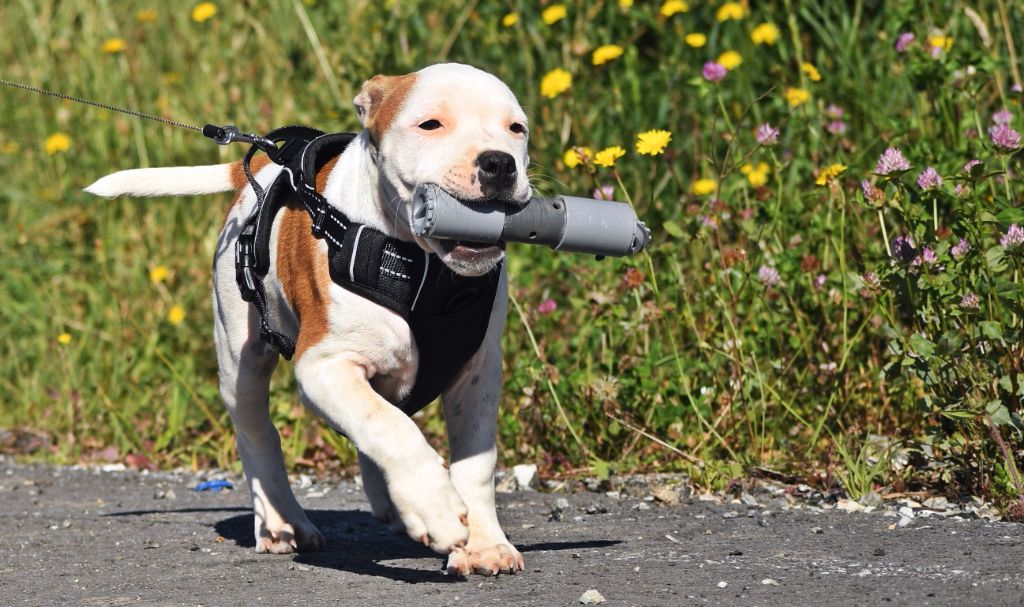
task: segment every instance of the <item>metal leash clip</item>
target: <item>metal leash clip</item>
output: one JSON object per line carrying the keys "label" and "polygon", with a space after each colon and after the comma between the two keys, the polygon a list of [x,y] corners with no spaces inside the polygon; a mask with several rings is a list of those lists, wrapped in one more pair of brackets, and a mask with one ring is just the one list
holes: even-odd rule
{"label": "metal leash clip", "polygon": [[272,148],[276,150],[276,146],[273,141],[257,135],[253,133],[243,133],[234,125],[219,126],[211,124],[206,124],[202,130],[203,135],[213,140],[220,145],[227,145],[236,142],[246,143],[254,145],[265,151]]}

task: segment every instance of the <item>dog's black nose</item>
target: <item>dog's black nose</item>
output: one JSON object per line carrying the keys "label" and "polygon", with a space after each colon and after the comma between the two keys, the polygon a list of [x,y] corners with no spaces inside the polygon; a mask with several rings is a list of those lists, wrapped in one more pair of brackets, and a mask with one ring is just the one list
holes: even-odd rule
{"label": "dog's black nose", "polygon": [[478,166],[482,192],[487,196],[491,196],[495,191],[510,190],[515,182],[517,172],[515,159],[508,153],[497,151],[486,151],[479,155],[476,162]]}

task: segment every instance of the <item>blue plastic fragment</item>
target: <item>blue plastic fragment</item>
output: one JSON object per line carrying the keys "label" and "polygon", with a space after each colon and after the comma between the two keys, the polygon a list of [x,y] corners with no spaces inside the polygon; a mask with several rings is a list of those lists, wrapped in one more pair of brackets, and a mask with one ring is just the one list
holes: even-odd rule
{"label": "blue plastic fragment", "polygon": [[198,483],[195,488],[195,491],[199,492],[204,491],[214,491],[218,492],[224,489],[232,489],[234,488],[231,482],[226,480],[211,480]]}

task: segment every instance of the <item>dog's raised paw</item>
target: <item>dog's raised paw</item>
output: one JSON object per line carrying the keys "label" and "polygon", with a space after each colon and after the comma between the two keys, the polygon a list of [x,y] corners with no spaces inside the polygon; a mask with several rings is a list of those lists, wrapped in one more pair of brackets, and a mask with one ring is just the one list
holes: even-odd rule
{"label": "dog's raised paw", "polygon": [[311,552],[323,549],[326,544],[324,537],[312,523],[306,522],[301,522],[294,524],[283,524],[277,530],[272,530],[265,527],[260,527],[256,541],[256,552],[262,554],[290,554],[296,552]]}
{"label": "dog's raised paw", "polygon": [[403,529],[408,536],[415,541],[426,545],[436,552],[446,554],[465,546],[469,538],[469,530],[465,523],[467,512],[466,506],[451,484],[446,471],[438,465],[424,467],[412,474],[389,481],[389,490],[397,517],[391,523],[392,529]]}
{"label": "dog's raised paw", "polygon": [[512,546],[508,544],[497,544],[477,550],[469,548],[453,551],[449,556],[446,569],[449,575],[467,576],[471,574],[476,574],[492,576],[502,573],[509,574],[524,570],[524,560],[520,553]]}

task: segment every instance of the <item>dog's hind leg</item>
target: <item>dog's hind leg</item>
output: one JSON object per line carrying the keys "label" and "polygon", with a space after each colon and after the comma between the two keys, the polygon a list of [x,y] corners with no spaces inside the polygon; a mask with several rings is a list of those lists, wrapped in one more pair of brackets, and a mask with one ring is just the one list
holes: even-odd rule
{"label": "dog's hind leg", "polygon": [[442,398],[451,454],[450,475],[453,484],[468,507],[469,540],[465,548],[451,553],[447,565],[449,573],[463,575],[474,573],[490,575],[520,571],[524,568],[523,558],[506,537],[497,518],[495,503],[496,427],[502,381],[500,341],[507,309],[507,283],[503,270],[486,337],[480,349]]}
{"label": "dog's hind leg", "polygon": [[227,235],[233,230],[229,226],[218,245],[214,271],[214,306],[215,332],[220,378],[220,390],[237,432],[237,443],[254,503],[256,552],[283,554],[299,551],[318,550],[324,546],[323,536],[308,519],[291,490],[286,472],[278,433],[271,420],[268,409],[270,380],[279,355],[259,338],[258,313],[253,306],[242,300],[234,280],[233,240]]}

